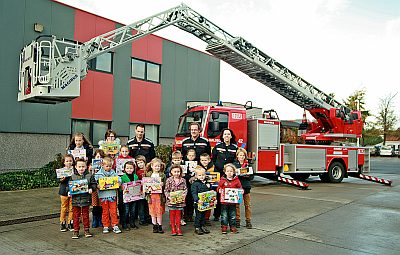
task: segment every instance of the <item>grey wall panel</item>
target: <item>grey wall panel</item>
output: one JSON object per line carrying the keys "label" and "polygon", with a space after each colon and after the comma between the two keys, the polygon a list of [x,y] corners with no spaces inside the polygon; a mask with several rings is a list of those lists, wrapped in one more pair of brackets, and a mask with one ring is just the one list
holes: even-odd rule
{"label": "grey wall panel", "polygon": [[219,60],[210,56],[183,46],[165,40],[163,44],[162,88],[162,103],[161,118],[160,137],[173,137],[176,131],[178,118],[186,110],[186,101],[218,101],[219,97],[219,73],[220,69]]}
{"label": "grey wall panel", "polygon": [[0,106],[0,116],[2,116],[2,120],[0,122],[0,132],[14,132],[20,130],[21,120],[21,104],[17,103],[18,83],[18,77],[19,55],[20,51],[24,44],[24,19],[25,1],[18,0],[20,1],[0,1],[0,31],[2,31],[3,40],[0,40]]}
{"label": "grey wall panel", "polygon": [[113,70],[114,74],[113,109],[113,117],[112,128],[116,130],[118,136],[129,136],[130,100],[130,87],[131,65],[131,60],[132,46],[128,45],[118,49],[114,54],[114,66]]}

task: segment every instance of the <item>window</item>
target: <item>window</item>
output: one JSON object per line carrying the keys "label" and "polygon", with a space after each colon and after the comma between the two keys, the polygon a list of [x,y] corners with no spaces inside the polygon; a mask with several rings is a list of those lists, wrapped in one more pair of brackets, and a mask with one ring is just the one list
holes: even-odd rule
{"label": "window", "polygon": [[207,133],[208,137],[212,137],[211,138],[219,136],[221,132],[224,128],[228,128],[228,113],[224,112],[211,112],[211,114],[208,121],[208,128]]}
{"label": "window", "polygon": [[100,121],[82,120],[74,119],[76,120],[72,120],[72,133],[81,132],[85,135],[85,137],[89,139],[95,147],[98,147],[98,143],[100,140],[104,140],[104,134],[106,133],[107,129],[111,128],[111,124],[110,122]]}
{"label": "window", "polygon": [[111,52],[107,52],[96,57],[96,58],[89,61],[89,69],[92,70],[104,72],[108,73],[112,73],[113,71],[113,53]]}
{"label": "window", "polygon": [[160,83],[161,69],[159,64],[153,63],[146,61],[138,59],[132,58],[132,62],[131,66],[132,72],[131,76],[134,78],[152,82]]}
{"label": "window", "polygon": [[[159,126],[157,125],[148,124],[144,124],[145,126],[145,137],[151,140],[156,147],[158,144],[158,138]],[[134,123],[130,124],[130,138],[136,137],[135,136],[135,131],[136,125],[139,123]]]}

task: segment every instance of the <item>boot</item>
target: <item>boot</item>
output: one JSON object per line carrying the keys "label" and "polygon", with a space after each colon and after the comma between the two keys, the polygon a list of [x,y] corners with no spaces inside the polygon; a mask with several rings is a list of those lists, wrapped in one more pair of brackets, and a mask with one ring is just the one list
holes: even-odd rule
{"label": "boot", "polygon": [[204,234],[208,234],[211,232],[204,226],[200,227],[200,228]]}
{"label": "boot", "polygon": [[236,219],[236,228],[240,228],[240,219]]}
{"label": "boot", "polygon": [[[176,236],[177,235],[176,224],[176,210],[170,210],[170,218],[171,234],[172,236]],[[179,211],[178,213],[180,213]]]}
{"label": "boot", "polygon": [[158,225],[157,224],[153,224],[153,233],[158,233]]}
{"label": "boot", "polygon": [[222,234],[227,234],[227,232],[228,226],[223,225],[222,227],[221,225],[221,230]]}
{"label": "boot", "polygon": [[162,225],[158,225],[158,233],[163,234],[164,232],[162,228]]}
{"label": "boot", "polygon": [[200,229],[202,228],[195,228],[195,233],[198,235],[203,235],[204,234],[202,230]]}
{"label": "boot", "polygon": [[246,228],[248,229],[252,229],[252,225],[250,220],[246,220]]}

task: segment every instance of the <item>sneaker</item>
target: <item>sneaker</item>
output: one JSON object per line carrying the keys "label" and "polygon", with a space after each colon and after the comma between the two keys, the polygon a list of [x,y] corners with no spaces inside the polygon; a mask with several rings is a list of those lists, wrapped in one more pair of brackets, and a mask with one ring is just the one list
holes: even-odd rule
{"label": "sneaker", "polygon": [[148,226],[148,223],[146,222],[139,222],[139,225],[144,226]]}
{"label": "sneaker", "polygon": [[138,226],[135,224],[129,224],[131,225],[127,227],[129,228],[130,227],[132,229],[138,229]]}
{"label": "sneaker", "polygon": [[84,233],[85,238],[88,238],[94,236],[88,231],[90,230],[85,230]]}
{"label": "sneaker", "polygon": [[103,232],[104,234],[109,233],[109,228],[108,227],[104,227],[103,230]]}
{"label": "sneaker", "polygon": [[198,235],[202,235],[205,233],[200,229],[202,228],[195,228],[195,231],[194,232]]}
{"label": "sneaker", "polygon": [[238,231],[236,227],[230,227],[230,229],[231,233],[236,234],[238,233]]}
{"label": "sneaker", "polygon": [[74,231],[73,223],[72,222],[69,224],[68,225],[69,232],[70,230],[71,232]]}
{"label": "sneaker", "polygon": [[200,228],[204,234],[209,234],[210,232],[208,229],[203,226],[201,227]]}
{"label": "sneaker", "polygon": [[117,234],[121,233],[122,232],[116,224],[113,228],[113,232]]}
{"label": "sneaker", "polygon": [[181,219],[181,223],[180,221],[181,226],[185,226],[187,223],[183,220],[185,219]]}
{"label": "sneaker", "polygon": [[227,234],[227,226],[221,226],[221,230],[222,234]]}
{"label": "sneaker", "polygon": [[78,231],[74,231],[72,237],[72,239],[78,239],[79,237],[79,232]]}
{"label": "sneaker", "polygon": [[67,227],[65,222],[62,222],[60,225],[60,231],[62,232],[66,232],[67,231]]}

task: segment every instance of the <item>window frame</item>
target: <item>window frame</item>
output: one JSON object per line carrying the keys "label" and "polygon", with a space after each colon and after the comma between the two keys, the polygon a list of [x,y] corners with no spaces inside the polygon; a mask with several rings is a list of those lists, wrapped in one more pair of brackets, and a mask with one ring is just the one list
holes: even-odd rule
{"label": "window frame", "polygon": [[[72,137],[75,132],[73,132],[74,128],[74,122],[77,121],[82,121],[89,122],[89,133],[87,138],[92,144],[94,148],[99,148],[98,143],[94,143],[92,139],[93,137],[94,132],[93,127],[95,123],[103,123],[108,124],[107,127],[107,129],[111,129],[111,125],[113,123],[110,121],[97,120],[79,119],[72,119],[71,124],[71,140],[72,138]],[[86,137],[86,134],[85,135]]]}
{"label": "window frame", "polygon": [[104,73],[113,74],[114,64],[114,53],[112,52],[107,52],[103,54],[110,54],[111,56],[111,71],[108,71],[97,69],[97,57],[90,60],[88,64],[88,69],[93,71],[100,72]]}
{"label": "window frame", "polygon": [[[162,66],[161,64],[145,60],[133,57],[131,57],[131,79],[133,79],[145,81],[154,83],[161,84],[161,70]],[[143,63],[144,63],[144,78],[134,77],[133,74],[132,70],[133,64],[133,60],[139,61]],[[153,65],[158,66],[159,70],[158,75],[158,81],[156,81],[148,79],[148,66],[149,64]]]}

